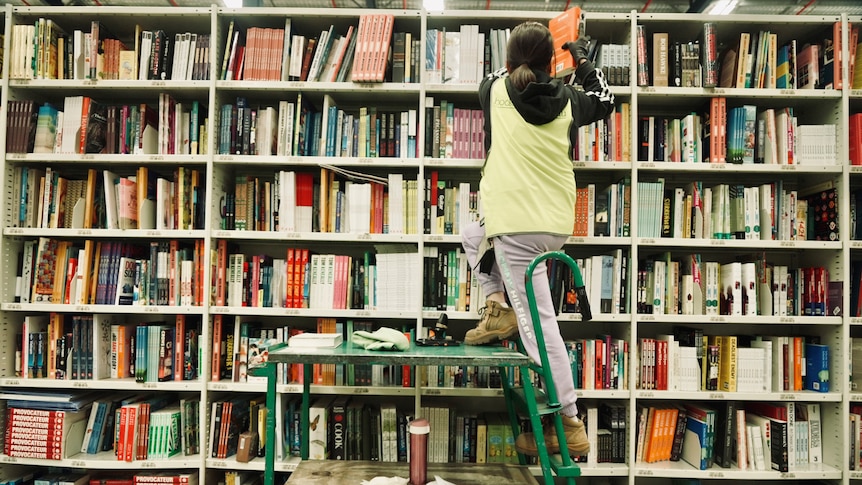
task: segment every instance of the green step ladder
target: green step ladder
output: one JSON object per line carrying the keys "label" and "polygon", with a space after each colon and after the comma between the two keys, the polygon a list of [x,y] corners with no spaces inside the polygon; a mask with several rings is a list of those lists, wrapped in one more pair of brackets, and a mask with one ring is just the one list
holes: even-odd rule
{"label": "green step ladder", "polygon": [[[537,308],[532,281],[533,272],[538,265],[548,259],[557,259],[568,265],[573,273],[575,289],[583,322],[591,320],[592,316],[582,276],[575,261],[563,251],[550,251],[537,256],[528,266],[526,273],[526,292],[534,330],[542,362],[518,366],[518,370],[501,367],[502,380],[513,436],[518,436],[520,429],[518,412],[528,415],[537,444],[539,461],[545,485],[554,485],[554,475],[565,478],[566,485],[575,485],[575,478],[580,476],[580,468],[563,449],[567,450],[564,430],[560,413],[562,406],[558,399],[557,392],[551,376],[551,371],[546,352],[542,351],[545,347],[545,341]],[[543,432],[542,420],[546,415],[551,418],[561,449],[559,457],[549,455]],[[545,389],[535,389],[530,376],[530,370],[540,377]],[[523,387],[514,387],[509,378],[509,371],[514,378],[519,371]],[[518,453],[520,465],[526,465],[526,457]],[[521,340],[518,338],[518,350],[525,353]]]}

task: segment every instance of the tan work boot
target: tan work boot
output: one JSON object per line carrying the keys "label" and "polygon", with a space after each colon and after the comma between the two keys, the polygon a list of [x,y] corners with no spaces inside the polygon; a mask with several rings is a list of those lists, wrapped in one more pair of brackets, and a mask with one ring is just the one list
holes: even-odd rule
{"label": "tan work boot", "polygon": [[500,303],[491,300],[487,300],[484,308],[480,309],[481,318],[476,328],[469,330],[465,336],[464,343],[468,345],[478,345],[490,342],[494,340],[500,340],[508,338],[518,333],[518,328],[517,321],[514,310],[508,307],[503,307]]}
{"label": "tan work boot", "polygon": [[[590,446],[583,422],[566,416],[561,416],[567,444],[570,456],[583,456],[588,454],[590,450]],[[534,456],[538,456],[538,448],[533,433],[521,433],[517,438],[515,444],[516,450],[525,455]],[[553,425],[546,425],[543,432],[547,449],[550,454],[560,453],[560,445]]]}

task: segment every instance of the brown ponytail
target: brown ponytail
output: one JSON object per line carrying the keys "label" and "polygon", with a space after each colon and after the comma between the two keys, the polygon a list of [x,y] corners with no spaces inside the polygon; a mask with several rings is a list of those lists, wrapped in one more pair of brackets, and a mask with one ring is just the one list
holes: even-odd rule
{"label": "brown ponytail", "polygon": [[553,41],[550,33],[546,26],[538,22],[530,21],[518,25],[512,30],[507,47],[507,60],[510,72],[510,81],[517,90],[524,90],[528,84],[537,80],[534,70],[548,71],[553,53]]}

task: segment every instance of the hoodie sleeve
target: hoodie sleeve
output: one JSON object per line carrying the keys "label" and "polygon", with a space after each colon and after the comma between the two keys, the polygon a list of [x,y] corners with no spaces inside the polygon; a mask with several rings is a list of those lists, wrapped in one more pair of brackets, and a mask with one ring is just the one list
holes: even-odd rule
{"label": "hoodie sleeve", "polygon": [[479,87],[479,103],[483,111],[484,119],[484,143],[486,154],[490,149],[491,143],[490,98],[491,88],[494,82],[507,76],[507,69],[504,67],[490,73],[481,80]]}
{"label": "hoodie sleeve", "polygon": [[583,126],[607,117],[614,109],[614,97],[601,70],[595,67],[591,61],[585,61],[576,69],[576,77],[583,87],[583,92],[570,87],[575,114],[575,122],[577,126]]}

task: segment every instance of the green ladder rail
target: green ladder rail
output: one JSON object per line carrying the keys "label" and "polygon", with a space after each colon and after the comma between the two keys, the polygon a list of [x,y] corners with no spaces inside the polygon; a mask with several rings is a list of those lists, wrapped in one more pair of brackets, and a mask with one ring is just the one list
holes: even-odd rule
{"label": "green ladder rail", "polygon": [[[554,259],[560,260],[569,266],[574,276],[574,284],[583,321],[589,321],[592,317],[582,276],[575,261],[563,251],[550,251],[537,256],[528,266],[526,273],[526,290],[536,341],[540,351],[541,361],[518,366],[522,383],[521,387],[514,387],[514,378],[510,382],[509,369],[501,366],[502,382],[513,436],[518,436],[520,430],[518,411],[524,412],[529,415],[530,421],[537,444],[539,461],[545,485],[554,485],[554,475],[565,478],[567,485],[575,485],[575,478],[580,476],[580,468],[570,457],[567,451],[565,434],[560,413],[562,406],[558,399],[557,392],[551,374],[551,369],[545,349],[545,342],[531,278],[536,267],[545,260]],[[559,458],[550,455],[544,437],[542,422],[544,416],[551,417],[561,450]],[[535,389],[530,374],[531,370],[540,377],[545,389]],[[526,466],[526,457],[519,453],[519,463]],[[525,353],[521,340],[518,339],[518,350]]]}

